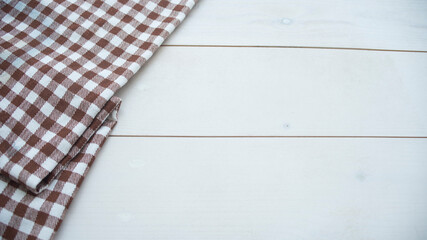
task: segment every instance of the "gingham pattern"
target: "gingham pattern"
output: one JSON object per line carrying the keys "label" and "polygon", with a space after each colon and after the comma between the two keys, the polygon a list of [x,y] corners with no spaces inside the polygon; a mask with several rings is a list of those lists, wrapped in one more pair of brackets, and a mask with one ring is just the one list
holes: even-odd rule
{"label": "gingham pattern", "polygon": [[[101,142],[114,124],[108,118],[117,108],[120,101],[112,96],[151,56],[158,47],[184,18],[196,2],[192,0],[93,0],[89,1],[79,0],[32,1],[28,0],[3,0],[0,5],[0,160],[1,186],[4,186],[0,196],[0,232],[5,238],[29,236],[44,239],[49,238],[59,225],[63,210],[60,213],[58,206],[67,207],[75,191],[78,187],[75,182],[85,176],[81,172],[70,169],[75,161],[92,161]],[[48,214],[49,230],[44,228],[41,220],[37,223],[37,214]],[[70,172],[79,175],[71,180],[62,176]],[[77,187],[65,187],[73,193],[64,193],[64,186],[69,182]],[[65,197],[49,197],[58,193]],[[59,221],[49,221],[52,216]],[[31,203],[39,207],[30,207]]]}
{"label": "gingham pattern", "polygon": [[59,227],[66,210],[71,202],[78,189],[94,160],[96,154],[100,149],[110,132],[116,123],[116,115],[120,99],[113,97],[102,110],[102,115],[107,114],[109,118],[104,120],[101,127],[97,129],[95,134],[90,138],[83,148],[74,159],[70,161],[54,180],[50,183],[47,189],[36,195],[28,193],[24,187],[14,182],[3,176],[0,176],[0,231],[5,239],[51,239]]}

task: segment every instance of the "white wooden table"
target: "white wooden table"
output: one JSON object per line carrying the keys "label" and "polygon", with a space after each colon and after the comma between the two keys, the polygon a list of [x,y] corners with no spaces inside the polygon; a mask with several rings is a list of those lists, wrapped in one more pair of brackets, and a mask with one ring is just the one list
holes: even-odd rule
{"label": "white wooden table", "polygon": [[57,239],[243,239],[376,240],[427,239],[427,0],[365,0],[355,1],[333,0],[322,1],[312,0],[293,1],[289,0],[202,0],[186,20],[150,61],[119,93],[123,100],[119,122],[94,164],[76,197],[57,235]]}

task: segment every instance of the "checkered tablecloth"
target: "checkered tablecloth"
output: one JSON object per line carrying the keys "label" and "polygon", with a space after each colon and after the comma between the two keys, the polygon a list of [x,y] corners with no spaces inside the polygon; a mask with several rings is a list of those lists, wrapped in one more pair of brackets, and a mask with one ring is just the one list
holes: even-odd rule
{"label": "checkered tablecloth", "polygon": [[70,203],[94,160],[97,153],[117,121],[116,114],[121,100],[113,94],[128,81],[186,16],[195,3],[195,0],[70,0],[40,1],[20,0],[3,0],[0,4],[0,221],[0,234],[7,239],[51,239],[58,228]]}

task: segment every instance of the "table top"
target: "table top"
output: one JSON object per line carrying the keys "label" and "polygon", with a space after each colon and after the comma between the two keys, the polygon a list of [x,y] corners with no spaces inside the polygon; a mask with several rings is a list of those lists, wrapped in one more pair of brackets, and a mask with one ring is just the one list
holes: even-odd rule
{"label": "table top", "polygon": [[338,0],[314,1],[268,0],[225,0],[205,1],[201,0],[184,22],[149,61],[118,94],[123,100],[119,115],[119,122],[98,156],[75,198],[55,238],[60,239],[302,239],[312,240],[327,239],[427,239],[427,231],[427,68],[427,1],[407,0],[350,1]]}

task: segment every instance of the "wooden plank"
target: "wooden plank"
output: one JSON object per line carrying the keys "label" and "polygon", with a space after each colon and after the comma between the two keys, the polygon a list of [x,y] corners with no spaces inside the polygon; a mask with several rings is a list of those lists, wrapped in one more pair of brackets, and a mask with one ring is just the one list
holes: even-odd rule
{"label": "wooden plank", "polygon": [[113,134],[122,135],[230,135],[343,136],[427,136],[427,67],[427,54],[415,53],[344,50],[302,49],[219,48],[163,47],[153,58],[118,94],[124,100],[119,115],[119,122]]}
{"label": "wooden plank", "polygon": [[303,240],[336,239],[379,239],[398,240],[427,239],[427,143],[427,139],[327,139],[305,138],[287,139],[137,138],[110,138],[101,153],[76,197],[58,234],[56,239],[249,239],[299,239]]}
{"label": "wooden plank", "polygon": [[270,0],[266,1],[250,0],[217,0],[213,1],[200,1],[193,10],[186,20],[165,44],[222,45],[256,45],[279,46],[307,46],[357,48],[413,50],[427,50],[427,1],[419,0],[365,0],[355,1],[327,0],[323,1],[309,0],[294,1],[290,0]]}

